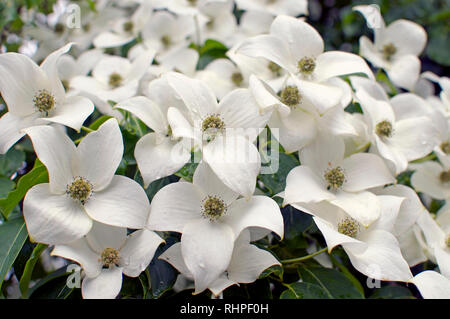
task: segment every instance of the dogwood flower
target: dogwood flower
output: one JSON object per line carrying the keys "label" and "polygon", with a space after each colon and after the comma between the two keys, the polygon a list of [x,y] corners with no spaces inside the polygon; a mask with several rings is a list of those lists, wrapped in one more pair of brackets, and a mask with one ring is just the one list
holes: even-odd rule
{"label": "dogwood flower", "polygon": [[450,299],[450,279],[435,271],[428,270],[421,272],[412,278],[409,282],[413,283],[418,289],[424,299]]}
{"label": "dogwood flower", "polygon": [[409,161],[418,159],[428,154],[434,149],[438,142],[438,133],[427,113],[410,112],[408,106],[417,103],[412,99],[412,95],[402,96],[401,94],[391,99],[389,99],[381,86],[375,82],[359,77],[350,77],[352,85],[356,91],[355,95],[363,110],[365,121],[368,127],[371,143],[370,151],[377,153],[391,163],[393,171],[398,174],[406,169]]}
{"label": "dogwood flower", "polygon": [[254,97],[248,89],[237,89],[229,93],[218,104],[214,93],[203,82],[189,78],[179,73],[169,73],[165,75],[169,84],[181,99],[188,110],[187,118],[178,109],[171,107],[168,111],[168,120],[175,137],[184,137],[193,139],[196,145],[200,145],[204,162],[208,163],[223,183],[240,194],[248,198],[254,193],[256,178],[259,172],[261,164],[259,152],[253,142],[267,122],[270,113],[261,115]]}
{"label": "dogwood flower", "polygon": [[368,189],[396,182],[381,158],[374,154],[360,153],[344,158],[344,143],[341,138],[328,136],[319,136],[314,143],[302,149],[299,153],[301,165],[291,170],[286,179],[286,188],[284,194],[284,204],[302,205],[298,203],[320,203],[324,201],[341,208],[354,219],[366,227],[378,219],[381,213],[381,205],[377,196],[366,190]]}
{"label": "dogwood flower", "polygon": [[448,163],[439,163],[435,161],[429,161],[414,165],[415,171],[411,177],[411,184],[417,192],[421,192],[430,196],[436,199],[445,200],[450,198],[450,166],[448,166]]}
{"label": "dogwood flower", "polygon": [[82,282],[81,291],[84,299],[113,299],[119,294],[122,286],[122,280],[123,274],[130,277],[137,277],[149,264],[152,259],[157,248],[164,240],[155,233],[146,229],[138,230],[127,236],[127,229],[94,222],[92,228],[88,234],[84,237],[63,245],[56,245],[50,254],[53,256],[58,256],[75,261],[81,265],[86,275]]}
{"label": "dogwood flower", "polygon": [[235,241],[244,229],[251,227],[266,228],[283,238],[283,219],[278,205],[271,198],[264,196],[252,196],[248,200],[244,198],[238,199],[239,194],[225,186],[206,163],[201,162],[193,175],[193,183],[181,182],[170,184],[161,189],[153,198],[148,225],[149,230],[172,231],[181,233],[181,252],[185,265],[194,279],[196,288],[195,293],[199,293],[206,289],[222,275],[230,264],[232,258]]}
{"label": "dogwood flower", "polygon": [[136,144],[134,155],[136,159],[139,170],[144,180],[144,186],[146,189],[151,182],[162,177],[168,176],[178,171],[184,164],[190,160],[190,149],[182,139],[173,136],[173,131],[167,120],[167,111],[169,107],[176,107],[180,110],[183,110],[185,104],[173,97],[175,93],[164,78],[160,78],[150,82],[148,89],[150,99],[144,96],[139,96],[128,99],[116,105],[115,108],[119,108],[131,112],[141,120],[154,131],[143,136]]}
{"label": "dogwood flower", "polygon": [[110,119],[100,126],[97,131],[89,133],[76,148],[68,136],[62,134],[54,128],[49,126],[36,126],[23,130],[30,137],[37,155],[40,160],[47,168],[49,175],[49,183],[38,184],[32,187],[25,196],[23,212],[27,228],[31,239],[38,242],[50,244],[65,244],[81,238],[90,231],[94,220],[114,226],[138,229],[145,227],[149,211],[149,201],[142,187],[135,181],[124,176],[114,175],[123,155],[123,145],[122,136],[116,119]]}
{"label": "dogwood flower", "polygon": [[266,58],[287,71],[294,76],[300,96],[304,97],[312,103],[320,113],[338,104],[343,94],[342,89],[326,82],[329,79],[337,76],[354,73],[365,73],[370,79],[374,78],[372,72],[364,60],[357,55],[345,52],[335,51],[324,52],[324,42],[319,33],[311,26],[302,20],[280,14],[274,20],[270,29],[270,34],[256,36],[248,39],[238,48],[237,52],[253,57],[261,57]]}
{"label": "dogwood flower", "polygon": [[[224,290],[232,285],[242,283],[250,283],[255,281],[264,270],[272,266],[281,264],[271,253],[254,245],[250,244],[250,234],[249,230],[245,229],[241,233],[235,242],[230,262],[225,272],[221,275],[207,287],[216,297]],[[186,265],[183,258],[181,243],[176,243],[164,252],[159,258],[165,260],[178,270],[183,277],[188,280],[195,280],[189,269]]]}
{"label": "dogwood flower", "polygon": [[31,59],[24,55],[16,53],[7,53],[0,55],[0,91],[9,111],[0,118],[0,154],[6,153],[10,147],[25,135],[22,129],[38,125],[44,125],[52,123],[58,123],[72,128],[78,131],[86,119],[94,110],[94,105],[89,99],[79,96],[66,96],[64,88],[58,75],[57,63],[61,56],[69,51],[73,44],[68,44],[48,56],[39,67]]}
{"label": "dogwood flower", "polygon": [[412,90],[419,78],[421,64],[418,57],[424,49],[427,41],[427,34],[422,26],[409,20],[400,19],[395,21],[386,27],[383,18],[378,10],[374,10],[373,6],[357,6],[352,9],[358,11],[369,21],[377,21],[376,25],[371,26],[374,31],[374,42],[370,41],[367,37],[363,36],[360,39],[360,54],[368,60],[375,66],[385,70],[393,84],[405,89]]}
{"label": "dogwood flower", "polygon": [[346,252],[353,266],[360,272],[371,278],[386,281],[401,281],[406,282],[413,277],[408,265],[401,253],[397,239],[392,235],[393,225],[398,214],[403,198],[395,196],[389,196],[383,195],[378,197],[382,206],[380,218],[366,228],[353,218],[342,210],[334,206],[327,204],[319,204],[323,212],[320,217],[316,216],[313,219],[325,238],[329,252],[338,245],[342,246]]}

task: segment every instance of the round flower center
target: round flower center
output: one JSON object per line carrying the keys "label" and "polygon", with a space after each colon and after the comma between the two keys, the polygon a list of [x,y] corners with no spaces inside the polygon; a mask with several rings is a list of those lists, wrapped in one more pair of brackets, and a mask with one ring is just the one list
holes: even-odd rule
{"label": "round flower center", "polygon": [[59,33],[63,33],[65,28],[64,29],[64,24],[60,23],[57,23],[54,28],[55,32],[61,34]]}
{"label": "round flower center", "polygon": [[134,27],[134,25],[132,21],[128,21],[124,23],[122,27],[125,32],[132,32]]}
{"label": "round flower center", "polygon": [[93,189],[93,185],[87,180],[81,177],[77,177],[71,184],[67,186],[66,192],[72,199],[77,200],[83,205],[84,205],[91,195]]}
{"label": "round flower center", "polygon": [[448,171],[443,171],[439,176],[439,178],[442,184],[448,184],[450,181],[450,170]]}
{"label": "round flower center", "polygon": [[301,100],[301,96],[297,87],[295,86],[287,86],[286,88],[282,90],[280,95],[281,99],[281,102],[290,107],[293,108],[299,104]]}
{"label": "round flower center", "polygon": [[313,58],[307,57],[303,57],[298,63],[298,68],[299,72],[304,74],[307,75],[311,74],[315,69],[316,65],[315,61]]}
{"label": "round flower center", "polygon": [[347,236],[354,238],[358,235],[360,228],[360,226],[358,222],[354,219],[350,217],[348,217],[338,223],[338,232]]}
{"label": "round flower center", "polygon": [[44,89],[45,90],[41,90],[34,96],[33,101],[35,106],[38,110],[40,112],[44,113],[48,116],[48,112],[55,106],[55,100],[53,96],[46,90]]}
{"label": "round flower center", "polygon": [[101,261],[104,267],[109,267],[113,265],[118,265],[120,260],[119,251],[113,248],[106,248],[101,254]]}
{"label": "round flower center", "polygon": [[161,41],[164,47],[166,47],[166,48],[170,46],[171,44],[171,40],[170,36],[166,35],[165,35],[161,37]]}
{"label": "round flower center", "polygon": [[213,19],[210,20],[206,23],[206,27],[211,30],[212,29],[213,29],[215,24],[215,20]]}
{"label": "round flower center", "polygon": [[213,114],[204,119],[202,123],[202,130],[205,134],[204,137],[208,143],[209,142],[212,141],[218,133],[219,133],[225,129],[225,124],[219,115]]}
{"label": "round flower center", "polygon": [[216,196],[208,196],[203,202],[203,206],[202,215],[207,218],[208,218],[212,221],[216,220],[222,216],[226,211],[226,206],[223,200]]}
{"label": "round flower center", "polygon": [[449,155],[450,153],[450,143],[447,141],[443,142],[440,146],[441,150],[446,154]]}
{"label": "round flower center", "polygon": [[381,137],[390,137],[392,136],[393,128],[391,122],[390,122],[386,120],[381,121],[383,122],[379,122],[376,126],[376,134]]}
{"label": "round flower center", "polygon": [[237,72],[233,73],[231,77],[232,81],[236,86],[240,86],[242,83],[244,79],[242,74],[240,72]]}
{"label": "round flower center", "polygon": [[340,167],[335,167],[337,168],[330,169],[325,172],[324,177],[327,182],[328,182],[328,186],[327,189],[337,189],[341,188],[345,181],[345,175],[343,169]]}
{"label": "round flower center", "polygon": [[391,43],[387,43],[389,44],[384,45],[382,50],[383,56],[387,61],[390,61],[392,57],[397,51],[396,47]]}
{"label": "round flower center", "polygon": [[192,6],[195,6],[197,2],[197,0],[187,0],[188,4]]}
{"label": "round flower center", "polygon": [[269,62],[268,66],[267,66],[269,70],[273,73],[277,75],[279,75],[281,71],[281,67],[277,64],[271,61],[272,62]]}
{"label": "round flower center", "polygon": [[446,245],[449,249],[450,247],[450,234],[449,234],[446,239],[445,242]]}
{"label": "round flower center", "polygon": [[123,79],[121,75],[115,72],[109,76],[109,85],[114,88],[116,88],[120,86],[122,84],[123,80]]}

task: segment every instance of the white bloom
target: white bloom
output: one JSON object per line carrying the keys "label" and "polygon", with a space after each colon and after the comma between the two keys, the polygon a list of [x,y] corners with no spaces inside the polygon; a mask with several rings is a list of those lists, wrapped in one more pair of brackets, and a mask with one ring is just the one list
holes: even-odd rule
{"label": "white bloom", "polygon": [[450,279],[435,271],[428,270],[419,273],[415,276],[408,282],[410,282],[417,286],[418,289],[424,299],[450,299]]}
{"label": "white bloom", "polygon": [[36,126],[23,130],[30,136],[37,156],[46,167],[49,173],[49,183],[39,184],[32,187],[25,196],[23,212],[30,238],[35,241],[50,244],[64,244],[80,238],[88,233],[94,220],[111,225],[136,229],[143,228],[147,220],[149,209],[149,201],[142,187],[133,180],[124,176],[114,175],[120,163],[123,153],[123,145],[121,132],[115,119],[109,119],[98,130],[87,135],[76,148],[69,137],[49,126]]}
{"label": "white bloom", "polygon": [[3,154],[25,134],[20,130],[37,125],[44,125],[52,123],[64,124],[78,131],[86,119],[94,110],[94,104],[85,97],[77,96],[66,96],[64,88],[58,75],[57,63],[60,57],[71,49],[71,43],[50,54],[39,67],[29,58],[24,55],[16,53],[8,53],[0,55],[0,91],[5,102],[8,107],[8,112],[0,118],[0,154]]}
{"label": "white bloom", "polygon": [[360,54],[372,63],[374,66],[382,68],[386,71],[393,84],[412,91],[419,78],[421,64],[418,57],[424,49],[427,41],[427,35],[423,27],[411,21],[400,19],[395,21],[386,27],[384,21],[379,12],[375,12],[371,6],[357,6],[352,9],[361,12],[367,21],[374,18],[370,15],[378,14],[377,20],[378,25],[374,27],[374,42],[370,41],[367,37],[363,36],[360,39]]}
{"label": "white bloom", "polygon": [[271,230],[283,238],[283,219],[278,205],[271,198],[264,196],[254,196],[249,199],[237,199],[239,195],[224,185],[206,164],[202,161],[197,168],[193,177],[193,183],[181,182],[170,184],[160,190],[152,200],[148,228],[154,230],[182,232],[181,243],[181,252],[187,268],[194,278],[196,289],[195,293],[199,293],[206,289],[224,273],[231,261],[235,241],[244,229],[251,227],[259,227]]}
{"label": "white bloom", "polygon": [[238,8],[246,10],[253,10],[271,13],[273,15],[291,15],[289,16],[308,15],[308,0],[236,0]]}
{"label": "white bloom", "polygon": [[413,107],[414,105],[427,104],[421,98],[412,94],[400,94],[391,99],[389,99],[381,86],[377,83],[361,77],[350,77],[352,85],[356,91],[355,95],[363,110],[364,117],[369,131],[371,142],[371,151],[376,152],[391,163],[394,172],[398,174],[406,169],[409,161],[418,159],[428,154],[434,149],[438,142],[438,132],[429,115],[428,111],[422,107]]}
{"label": "white bloom", "polygon": [[450,166],[446,163],[441,164],[435,161],[428,161],[423,163],[414,165],[415,172],[413,174],[411,178],[411,184],[417,192],[421,192],[430,196],[436,199],[443,200],[450,199]]}
{"label": "white bloom", "polygon": [[98,223],[94,223],[89,233],[82,238],[64,245],[56,245],[50,255],[63,257],[75,261],[81,265],[86,275],[83,280],[81,290],[83,298],[88,299],[113,299],[119,294],[122,284],[122,274],[131,277],[137,277],[148,265],[152,259],[157,248],[164,240],[155,233],[145,229],[136,231],[127,236],[127,229],[102,224]]}
{"label": "white bloom", "polygon": [[[275,265],[281,265],[279,261],[270,253],[263,249],[258,248],[254,245],[250,244],[250,232],[247,230],[243,230],[235,242],[230,262],[223,274],[222,274],[207,287],[216,297],[225,289],[232,285],[242,283],[249,283],[254,282],[265,269]],[[193,276],[190,272],[183,259],[181,243],[176,243],[164,252],[159,258],[168,262],[180,272],[182,276],[189,280],[194,280]]]}
{"label": "white bloom", "polygon": [[144,180],[144,186],[146,187],[155,180],[172,174],[178,171],[190,158],[190,148],[182,138],[177,138],[173,136],[172,130],[167,119],[167,112],[169,107],[176,107],[182,111],[184,106],[182,102],[174,98],[175,93],[164,78],[160,78],[150,82],[148,89],[150,99],[143,96],[134,97],[117,104],[115,108],[123,109],[132,113],[145,123],[149,127],[154,131],[142,137],[136,144],[134,155],[136,159],[139,170]]}
{"label": "white bloom", "polygon": [[340,209],[329,205],[322,208],[328,214],[321,214],[321,217],[312,217],[325,238],[329,251],[338,245],[342,246],[349,257],[352,264],[358,271],[371,278],[386,281],[401,281],[405,282],[409,280],[413,277],[407,263],[402,256],[397,239],[392,234],[394,224],[403,198],[383,195],[378,197],[382,205],[381,216],[373,224],[366,228],[357,221]]}
{"label": "white bloom", "polygon": [[184,116],[178,109],[171,107],[168,111],[168,118],[174,137],[182,137],[191,138],[201,147],[203,160],[209,164],[217,176],[230,188],[248,198],[254,193],[256,178],[259,172],[261,164],[259,152],[253,142],[267,122],[270,113],[261,115],[254,97],[248,89],[237,89],[229,93],[218,104],[214,93],[202,82],[177,73],[167,73],[165,77],[174,90],[184,103],[188,111],[188,117]]}
{"label": "white bloom", "polygon": [[340,208],[366,227],[378,219],[381,213],[381,205],[377,196],[366,190],[368,189],[396,182],[381,158],[375,154],[360,153],[344,158],[344,144],[341,138],[328,136],[319,136],[314,143],[302,149],[299,154],[301,165],[291,170],[286,179],[286,187],[284,195],[284,204],[299,205],[303,203],[312,204],[324,202],[328,202]]}

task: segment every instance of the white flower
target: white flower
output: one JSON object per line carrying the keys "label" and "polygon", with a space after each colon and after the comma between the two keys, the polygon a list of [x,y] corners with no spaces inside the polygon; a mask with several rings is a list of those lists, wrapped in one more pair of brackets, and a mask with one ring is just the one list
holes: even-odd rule
{"label": "white flower", "polygon": [[350,77],[352,85],[356,91],[355,95],[362,108],[366,124],[367,124],[371,141],[371,152],[377,152],[381,156],[390,162],[393,167],[393,171],[397,174],[406,170],[409,161],[418,159],[428,154],[434,149],[438,142],[438,132],[429,115],[428,110],[413,105],[427,104],[421,98],[412,94],[401,94],[389,99],[381,86],[377,83],[361,77]]}
{"label": "white flower", "polygon": [[411,178],[411,184],[417,192],[421,192],[430,196],[436,199],[443,200],[450,199],[450,166],[446,163],[441,164],[435,161],[428,161],[423,163],[414,165],[415,172],[413,174]]}
{"label": "white flower", "polygon": [[50,255],[63,257],[75,261],[81,265],[86,275],[83,280],[81,290],[84,299],[113,299],[119,294],[122,284],[122,274],[131,277],[137,277],[148,265],[152,259],[157,248],[164,240],[155,233],[146,229],[138,230],[127,236],[127,229],[102,224],[95,222],[92,228],[88,234],[82,238],[64,245],[56,245]]}
{"label": "white flower", "polygon": [[249,37],[255,36],[261,34],[269,33],[271,23],[273,22],[274,17],[271,13],[255,10],[250,10],[242,13],[239,20],[239,24],[237,29],[231,36],[226,39],[226,43],[233,46],[239,43]]}
{"label": "white flower", "polygon": [[344,248],[352,264],[358,271],[367,276],[374,279],[386,281],[401,281],[405,282],[409,280],[413,277],[407,263],[402,256],[397,239],[392,235],[393,225],[397,217],[399,209],[404,198],[383,195],[378,197],[382,206],[380,218],[367,228],[340,209],[329,205],[323,205],[322,209],[328,214],[321,214],[321,217],[312,217],[325,238],[329,252],[336,246],[340,245]]}
{"label": "white flower", "polygon": [[44,125],[52,123],[58,123],[72,128],[78,131],[86,119],[94,110],[94,105],[89,99],[79,96],[67,96],[58,74],[57,63],[60,57],[70,50],[72,44],[68,44],[48,56],[39,67],[31,59],[24,55],[16,53],[7,53],[0,55],[0,91],[9,111],[0,118],[0,154],[6,153],[9,148],[25,135],[21,130],[36,125]]}
{"label": "white flower", "polygon": [[[281,265],[279,261],[269,252],[254,245],[250,244],[250,232],[247,230],[243,230],[235,242],[231,259],[224,273],[221,275],[207,287],[216,297],[225,289],[232,285],[242,283],[249,283],[254,282],[265,269],[275,265]],[[180,276],[182,276],[189,280],[194,280],[193,276],[190,272],[183,259],[181,243],[176,243],[164,252],[159,258],[165,260],[173,266],[180,272]]]}
{"label": "white flower", "polygon": [[294,77],[299,93],[315,106],[320,113],[334,106],[338,105],[344,93],[340,88],[326,82],[331,78],[342,75],[354,73],[365,73],[370,79],[374,78],[371,70],[362,58],[354,54],[338,51],[324,52],[324,42],[319,33],[311,26],[303,20],[281,15],[276,17],[271,26],[270,34],[253,37],[248,39],[238,48],[237,52],[253,57],[263,57],[275,63],[282,68],[290,72]]}
{"label": "white flower", "polygon": [[171,231],[182,233],[181,242],[181,252],[187,268],[194,278],[196,288],[195,293],[199,293],[206,289],[224,273],[231,261],[235,241],[244,229],[251,227],[265,228],[273,231],[283,238],[283,219],[278,205],[271,198],[264,196],[253,196],[249,199],[238,199],[238,194],[226,187],[203,161],[197,168],[193,177],[193,183],[181,182],[170,184],[161,189],[153,198],[148,226],[150,230]]}
{"label": "white flower", "polygon": [[343,209],[348,214],[366,227],[378,219],[381,213],[381,205],[377,196],[366,190],[368,189],[396,182],[381,158],[375,154],[360,153],[344,158],[344,142],[339,137],[325,136],[319,136],[314,143],[304,148],[299,152],[301,165],[291,170],[286,179],[286,187],[284,195],[284,204],[290,204],[295,207],[304,203],[319,204],[325,201]]}
{"label": "white flower", "polygon": [[418,289],[424,299],[450,299],[450,279],[435,271],[428,270],[421,272],[412,278],[409,282],[413,283]]}
{"label": "white flower", "polygon": [[265,12],[270,13],[273,15],[288,15],[292,16],[307,15],[308,13],[308,0],[236,0],[238,8],[246,10],[252,10]]}
{"label": "white flower", "polygon": [[149,184],[155,180],[172,174],[178,171],[190,158],[190,142],[188,146],[182,138],[177,138],[173,136],[173,131],[167,120],[167,112],[169,107],[176,107],[185,112],[183,103],[174,97],[175,93],[164,78],[159,78],[149,83],[148,90],[150,99],[143,96],[134,97],[117,104],[114,108],[119,108],[131,112],[141,120],[154,131],[143,136],[136,144],[134,155],[136,159],[139,170],[144,180],[144,187],[147,188]]}
{"label": "white flower", "polygon": [[94,220],[111,225],[136,229],[143,228],[146,223],[149,211],[149,201],[142,187],[133,180],[124,176],[114,175],[123,155],[123,145],[121,132],[115,119],[109,119],[98,130],[87,135],[76,148],[69,137],[49,126],[36,126],[23,130],[30,136],[37,156],[47,168],[49,175],[49,183],[38,184],[32,187],[25,196],[23,212],[30,238],[35,241],[50,244],[64,244],[80,238],[88,233]]}
{"label": "white flower", "polygon": [[378,25],[374,26],[374,42],[370,41],[367,37],[363,36],[360,39],[360,54],[372,63],[374,66],[382,68],[386,71],[393,84],[412,91],[419,78],[421,64],[418,57],[424,49],[427,41],[427,35],[423,27],[411,21],[400,19],[395,21],[386,27],[384,21],[379,12],[375,12],[371,6],[357,6],[352,9],[361,12],[367,21],[372,19],[371,15],[378,14],[377,19]]}
{"label": "white flower", "polygon": [[248,89],[237,89],[229,93],[218,104],[214,93],[203,82],[189,78],[178,73],[167,73],[165,77],[174,90],[184,103],[188,111],[187,119],[178,109],[171,107],[168,111],[168,118],[174,137],[184,137],[193,139],[201,148],[203,160],[209,164],[217,176],[230,188],[248,198],[254,193],[256,178],[259,172],[261,164],[259,152],[253,142],[267,122],[270,113],[261,115],[254,97]]}

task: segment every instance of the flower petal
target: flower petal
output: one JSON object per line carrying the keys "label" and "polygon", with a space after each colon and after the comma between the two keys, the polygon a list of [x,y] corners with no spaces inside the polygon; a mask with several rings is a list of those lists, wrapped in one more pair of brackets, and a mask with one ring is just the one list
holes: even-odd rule
{"label": "flower petal", "polygon": [[342,191],[338,191],[335,198],[329,202],[339,207],[347,213],[352,217],[367,227],[373,222],[379,218],[381,214],[381,204],[377,196],[370,192],[364,191],[357,193],[350,193]]}
{"label": "flower petal", "polygon": [[114,299],[120,292],[122,285],[122,268],[113,266],[112,268],[102,269],[101,273],[96,277],[85,277],[82,283],[81,291],[84,299]]}
{"label": "flower petal", "polygon": [[316,67],[314,73],[316,81],[321,82],[333,77],[338,76],[346,75],[354,73],[363,73],[367,75],[369,79],[374,79],[374,76],[371,70],[365,61],[359,56],[351,53],[339,51],[328,51],[321,54],[317,57],[316,63]]}
{"label": "flower petal", "polygon": [[423,271],[410,280],[419,290],[421,294],[424,299],[450,299],[450,279],[447,278],[435,271],[427,270],[428,271]]}
{"label": "flower petal", "polygon": [[37,116],[33,115],[25,117],[21,117],[14,115],[10,112],[8,112],[1,117],[0,118],[0,154],[4,154],[18,141],[26,134],[20,131],[24,128],[32,126],[34,121]]}

